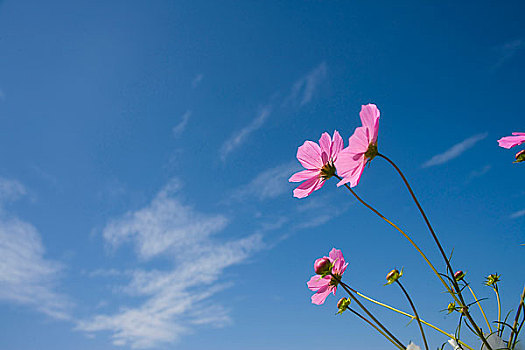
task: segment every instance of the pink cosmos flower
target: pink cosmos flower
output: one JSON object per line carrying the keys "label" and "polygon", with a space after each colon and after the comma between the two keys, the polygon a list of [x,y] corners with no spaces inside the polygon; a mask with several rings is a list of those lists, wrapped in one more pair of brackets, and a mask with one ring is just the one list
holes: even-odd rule
{"label": "pink cosmos flower", "polygon": [[345,261],[341,251],[334,248],[330,252],[328,257],[323,257],[329,259],[332,265],[331,273],[337,277],[337,279],[329,275],[323,277],[322,275],[315,275],[306,283],[309,289],[317,292],[311,297],[312,303],[319,305],[324,303],[327,297],[331,292],[335,295],[337,288],[338,282],[346,269],[348,263],[345,263]]}
{"label": "pink cosmos flower", "polygon": [[319,145],[311,141],[305,141],[303,145],[298,148],[297,154],[297,158],[306,170],[301,171],[294,174],[290,177],[289,182],[304,182],[294,190],[294,197],[301,198],[306,197],[316,190],[320,189],[324,184],[325,180],[331,177],[335,174],[335,168],[334,163],[337,159],[339,153],[343,148],[343,139],[337,131],[334,131],[333,138],[327,133],[323,133],[319,141]]}
{"label": "pink cosmos flower", "polygon": [[377,148],[377,144],[379,121],[380,114],[379,110],[375,104],[363,105],[360,113],[360,117],[362,122],[362,126],[355,129],[354,133],[349,139],[349,145],[339,153],[338,157],[335,162],[335,166],[339,175],[343,178],[337,185],[337,187],[349,182],[351,187],[357,186],[363,172],[365,165],[373,159],[378,153]]}
{"label": "pink cosmos flower", "polygon": [[525,133],[519,132],[513,132],[512,135],[514,136],[510,136],[502,137],[502,138],[498,140],[499,146],[508,149],[515,146],[520,145],[525,142]]}

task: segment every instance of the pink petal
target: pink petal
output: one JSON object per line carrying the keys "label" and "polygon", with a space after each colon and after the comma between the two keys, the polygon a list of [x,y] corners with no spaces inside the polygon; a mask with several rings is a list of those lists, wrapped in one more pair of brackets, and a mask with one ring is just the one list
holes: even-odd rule
{"label": "pink petal", "polygon": [[317,304],[315,305],[320,305],[324,303],[328,295],[332,292],[332,288],[331,288],[328,286],[325,287],[320,289],[311,297],[312,303]]}
{"label": "pink petal", "polygon": [[364,165],[366,161],[364,153],[355,153],[348,147],[340,152],[336,161],[335,166],[337,170],[338,175],[343,178],[337,185],[338,187],[346,183],[350,182],[353,184],[357,184],[364,168]]}
{"label": "pink petal", "polygon": [[353,173],[349,175],[350,182],[350,186],[353,187],[357,186],[358,185],[366,164],[366,162],[364,161],[362,162],[361,162],[359,166],[355,169]]}
{"label": "pink petal", "polygon": [[323,133],[319,141],[320,149],[321,147],[323,165],[329,160],[331,153],[332,142],[331,138],[329,134],[325,132],[326,133]]}
{"label": "pink petal", "polygon": [[307,197],[307,196],[313,192],[316,188],[318,186],[320,181],[324,181],[320,178],[318,177],[314,177],[307,180],[300,185],[293,191],[294,195],[294,197],[301,198]]}
{"label": "pink petal", "polygon": [[321,157],[321,150],[319,146],[315,142],[309,141],[305,141],[303,145],[298,148],[297,154],[297,158],[302,165],[307,169],[313,170],[316,169],[321,169],[323,165]]}
{"label": "pink petal", "polygon": [[348,265],[348,263],[346,263],[340,267],[339,269],[340,270],[336,272],[341,275],[345,272],[345,271]]}
{"label": "pink petal", "polygon": [[340,175],[344,178],[337,184],[338,188],[346,183],[350,183],[350,187],[354,187],[358,185],[364,169],[365,164],[364,157],[363,155],[363,161],[359,162],[358,166],[343,175]]}
{"label": "pink petal", "polygon": [[344,258],[342,253],[341,250],[339,250],[334,248],[330,251],[329,256],[329,257],[332,263],[338,259],[342,259],[344,262]]}
{"label": "pink petal", "polygon": [[331,158],[334,162],[336,160],[339,153],[343,150],[344,146],[344,142],[338,131],[334,131],[333,138],[332,149]]}
{"label": "pink petal", "polygon": [[366,104],[368,105],[363,105],[360,113],[360,117],[363,125],[369,130],[367,136],[370,143],[376,143],[377,141],[378,130],[379,124],[380,112],[375,104]]}
{"label": "pink petal", "polygon": [[319,170],[304,170],[294,174],[290,177],[289,182],[300,182],[314,177],[318,177],[320,173]]}
{"label": "pink petal", "polygon": [[348,148],[356,153],[365,153],[368,149],[370,143],[371,143],[368,137],[367,132],[367,128],[365,127],[359,127],[355,129],[354,133],[349,139],[349,144],[347,148]]}
{"label": "pink petal", "polygon": [[513,132],[512,135],[518,135],[525,136],[525,133],[519,132]]}
{"label": "pink petal", "polygon": [[[498,140],[499,146],[508,149],[515,146],[519,145],[525,142],[525,133],[514,133],[512,134],[516,136],[512,136],[502,137],[502,138]],[[518,135],[521,134],[523,135]]]}
{"label": "pink petal", "polygon": [[315,275],[311,277],[311,278],[307,283],[308,288],[313,291],[318,291],[321,287],[329,285],[330,280],[330,276],[326,276],[323,278],[319,275]]}

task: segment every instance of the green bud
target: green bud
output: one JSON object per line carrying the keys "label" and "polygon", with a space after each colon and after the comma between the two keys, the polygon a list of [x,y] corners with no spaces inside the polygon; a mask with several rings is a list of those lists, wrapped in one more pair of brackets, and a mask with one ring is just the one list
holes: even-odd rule
{"label": "green bud", "polygon": [[486,280],[485,285],[490,286],[494,285],[498,282],[500,281],[500,275],[496,274],[490,274],[490,275],[486,277]]}
{"label": "green bud", "polygon": [[461,270],[457,271],[454,275],[455,280],[458,281],[463,279],[466,274]]}
{"label": "green bud", "polygon": [[351,300],[350,298],[342,298],[338,301],[337,306],[339,310],[337,313],[338,314],[342,314],[347,309],[350,304]]}
{"label": "green bud", "polygon": [[403,270],[399,271],[397,269],[393,269],[386,275],[387,283],[384,285],[389,285],[397,281],[403,274]]}
{"label": "green bud", "polygon": [[516,157],[516,161],[513,163],[517,163],[524,162],[525,160],[525,150],[521,150],[521,151],[517,153],[515,157]]}
{"label": "green bud", "polygon": [[447,314],[449,314],[455,311],[456,311],[456,307],[455,302],[452,302],[448,304],[447,309]]}

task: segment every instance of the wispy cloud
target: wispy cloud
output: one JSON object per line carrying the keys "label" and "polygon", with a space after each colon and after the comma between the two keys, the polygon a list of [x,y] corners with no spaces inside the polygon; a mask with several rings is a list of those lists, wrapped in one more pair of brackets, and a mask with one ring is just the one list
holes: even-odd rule
{"label": "wispy cloud", "polygon": [[257,116],[251,122],[251,123],[239,131],[235,132],[230,138],[225,141],[220,150],[220,156],[222,161],[225,161],[228,155],[233,151],[244,143],[250,134],[261,128],[269,116],[271,112],[271,107],[267,105],[263,107]]}
{"label": "wispy cloud", "polygon": [[202,81],[204,77],[204,75],[203,74],[199,74],[197,75],[196,75],[194,79],[193,79],[191,84],[193,89],[197,87]]}
{"label": "wispy cloud", "polygon": [[263,247],[261,236],[256,234],[230,241],[223,241],[214,236],[225,228],[227,220],[224,216],[200,213],[190,206],[183,204],[176,194],[180,187],[179,183],[173,180],[157,194],[150,204],[144,208],[127,214],[109,223],[103,231],[103,235],[108,244],[116,248],[129,241],[134,244],[137,253],[141,260],[159,259],[164,256],[175,263],[166,270],[152,270],[138,269],[133,271],[130,283],[124,286],[122,290],[142,301],[138,306],[122,306],[119,311],[113,314],[99,314],[78,323],[78,329],[88,332],[108,331],[112,333],[113,345],[127,345],[133,348],[150,348],[174,342],[200,325],[221,326],[227,325],[230,321],[228,310],[217,301],[209,302],[210,297],[231,285],[220,280],[226,268],[244,261],[255,251]]}
{"label": "wispy cloud", "polygon": [[254,197],[260,200],[273,199],[291,190],[288,180],[292,173],[300,168],[299,164],[295,161],[283,164],[282,164],[259,173],[251,182],[241,187],[233,193],[232,198],[234,199],[241,200]]}
{"label": "wispy cloud", "polygon": [[511,218],[515,219],[520,217],[525,216],[525,209],[523,210],[522,210],[515,212],[510,215],[510,219]]}
{"label": "wispy cloud", "polygon": [[176,137],[180,136],[185,129],[190,118],[192,114],[192,112],[190,111],[186,111],[181,118],[181,120],[177,125],[173,127],[172,131],[174,136]]}
{"label": "wispy cloud", "polygon": [[315,68],[297,81],[293,85],[289,96],[285,100],[285,104],[292,103],[297,104],[302,107],[311,101],[319,85],[326,79],[327,73],[327,66],[324,61]]}
{"label": "wispy cloud", "polygon": [[[67,297],[57,291],[57,275],[64,269],[60,263],[45,258],[45,250],[39,234],[35,227],[30,224],[10,215],[0,208],[0,299],[6,301],[28,306],[38,311],[58,319],[69,319],[69,310],[71,305]],[[8,200],[14,200],[26,193],[25,187],[17,181],[13,180],[0,179],[0,207]]]}
{"label": "wispy cloud", "polygon": [[5,94],[3,90],[1,88],[0,91],[0,101],[4,100],[5,98]]}
{"label": "wispy cloud", "polygon": [[484,167],[478,170],[475,170],[471,171],[468,177],[467,182],[472,180],[472,179],[480,177],[484,175],[489,172],[492,167],[491,165],[485,165]]}
{"label": "wispy cloud", "polygon": [[25,188],[19,181],[15,180],[0,178],[0,210],[3,206],[3,203],[16,200],[27,193]]}
{"label": "wispy cloud", "polygon": [[486,138],[489,133],[481,133],[468,138],[457,144],[453,146],[449,149],[442,153],[434,156],[430,159],[422,164],[423,169],[424,168],[438,165],[443,164],[453,159],[458,157],[466,151],[474,146],[478,142]]}
{"label": "wispy cloud", "polygon": [[496,69],[500,67],[505,63],[511,59],[524,45],[523,39],[515,39],[504,44],[496,47],[495,48],[498,54],[499,58],[493,68]]}

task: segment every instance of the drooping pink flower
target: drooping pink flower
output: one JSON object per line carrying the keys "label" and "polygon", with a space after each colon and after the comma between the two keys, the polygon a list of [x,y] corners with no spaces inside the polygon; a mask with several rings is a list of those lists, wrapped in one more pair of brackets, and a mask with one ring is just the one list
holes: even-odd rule
{"label": "drooping pink flower", "polygon": [[504,148],[509,149],[512,147],[525,143],[525,133],[519,132],[513,132],[512,135],[514,136],[510,136],[502,137],[502,138],[498,140],[499,146]]}
{"label": "drooping pink flower", "polygon": [[328,257],[323,257],[329,259],[332,265],[332,269],[331,272],[336,278],[330,275],[323,276],[315,274],[307,283],[309,289],[316,292],[311,298],[312,302],[313,303],[318,305],[323,304],[328,295],[332,293],[335,295],[339,281],[345,270],[348,264],[345,261],[341,251],[337,249],[333,248],[330,252]]}
{"label": "drooping pink flower", "polygon": [[337,170],[338,175],[343,178],[336,186],[340,186],[349,183],[352,188],[358,184],[364,169],[365,165],[369,162],[378,154],[377,149],[377,143],[380,112],[375,104],[362,105],[360,116],[362,122],[362,126],[355,129],[354,133],[349,139],[349,145],[340,152],[335,162],[335,166]]}
{"label": "drooping pink flower", "polygon": [[312,192],[321,188],[326,180],[335,174],[335,168],[334,163],[337,159],[339,153],[343,148],[343,140],[338,132],[335,130],[332,139],[328,133],[323,133],[319,141],[319,145],[311,141],[305,141],[303,145],[298,148],[297,154],[297,158],[306,170],[301,171],[294,174],[290,177],[289,182],[298,182],[305,181],[294,190],[294,197],[303,198],[311,194]]}

